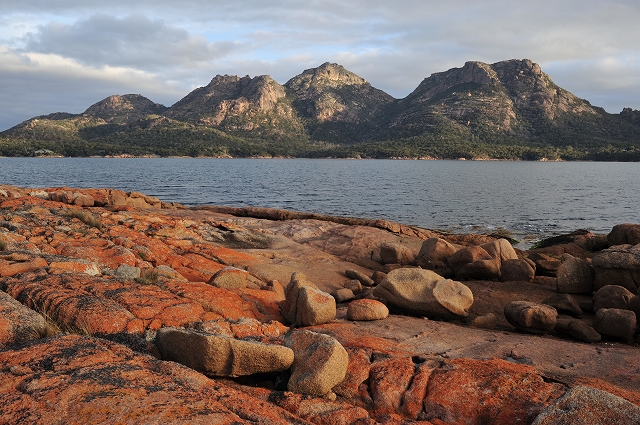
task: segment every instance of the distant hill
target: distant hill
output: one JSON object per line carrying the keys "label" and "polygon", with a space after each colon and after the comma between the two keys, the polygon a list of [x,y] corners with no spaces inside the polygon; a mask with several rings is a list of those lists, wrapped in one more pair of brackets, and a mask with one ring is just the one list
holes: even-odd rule
{"label": "distant hill", "polygon": [[492,64],[474,62],[426,77],[413,92],[403,99],[394,98],[338,64],[327,63],[305,71],[281,86],[269,76],[215,76],[208,85],[196,89],[172,106],[167,108],[140,95],[113,95],[91,106],[82,114],[55,113],[30,119],[0,134],[0,156],[31,156],[44,151],[67,156],[112,155],[139,155],[332,157],[417,158],[615,160],[640,161],[640,112],[626,108],[619,114],[611,114],[557,86],[536,64],[526,59],[504,61]]}

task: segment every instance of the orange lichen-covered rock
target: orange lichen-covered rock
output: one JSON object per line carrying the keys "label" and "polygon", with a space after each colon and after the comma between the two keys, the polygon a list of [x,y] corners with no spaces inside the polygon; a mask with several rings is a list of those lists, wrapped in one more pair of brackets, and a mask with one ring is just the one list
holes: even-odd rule
{"label": "orange lichen-covered rock", "polygon": [[202,282],[183,282],[174,280],[166,283],[165,286],[167,290],[177,295],[194,301],[200,304],[205,311],[216,313],[225,318],[230,319],[237,320],[244,317],[253,318],[257,318],[257,313],[259,313],[253,304],[245,301],[237,294],[228,290],[214,287]]}
{"label": "orange lichen-covered rock", "polygon": [[49,266],[46,260],[39,257],[37,257],[27,261],[20,262],[8,261],[0,259],[0,276],[5,276],[7,277],[34,270],[40,268]]}
{"label": "orange lichen-covered rock", "polygon": [[236,425],[248,423],[230,409],[247,418],[260,416],[263,424],[303,423],[300,419],[277,407],[256,399],[252,400],[246,393],[238,398],[238,391],[228,388],[182,366],[136,353],[123,346],[100,339],[68,335],[61,337],[37,342],[19,349],[0,351],[0,397],[2,404],[0,411],[0,422],[9,424],[92,423],[123,423],[205,424]]}
{"label": "orange lichen-covered rock", "polygon": [[431,420],[436,418],[452,424],[473,424],[490,423],[494,425],[507,425],[520,422],[530,423],[542,410],[565,392],[559,384],[546,383],[532,366],[514,364],[499,359],[482,361],[467,359],[455,359],[448,363],[449,367],[443,367],[436,370],[430,375],[426,398],[424,402],[424,414],[421,419]]}

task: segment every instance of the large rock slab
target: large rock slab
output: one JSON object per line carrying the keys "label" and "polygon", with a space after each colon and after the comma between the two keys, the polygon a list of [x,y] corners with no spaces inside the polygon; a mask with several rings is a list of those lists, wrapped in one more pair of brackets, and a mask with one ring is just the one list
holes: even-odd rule
{"label": "large rock slab", "polygon": [[437,318],[467,317],[469,309],[473,303],[473,295],[467,286],[459,282],[444,278],[432,271],[415,268],[402,268],[391,271],[385,278],[374,290],[374,295],[401,309],[411,312]]}
{"label": "large rock slab", "polygon": [[291,376],[288,383],[289,391],[315,396],[335,398],[332,389],[345,378],[349,360],[347,352],[339,342],[330,336],[310,331],[303,330],[291,332],[285,336],[285,345],[292,349],[295,356],[291,369]]}
{"label": "large rock slab", "polygon": [[203,332],[178,328],[163,328],[157,332],[156,343],[163,359],[176,361],[198,371],[214,376],[235,377],[251,375],[259,373],[281,372],[287,370],[292,364],[294,360],[294,352],[285,346],[264,344],[258,342],[241,340],[218,335],[214,335]]}
{"label": "large rock slab", "polygon": [[567,391],[564,395],[548,406],[535,418],[532,425],[599,425],[603,424],[628,425],[636,425],[640,423],[640,408],[626,400],[604,391],[586,386],[577,386]]}

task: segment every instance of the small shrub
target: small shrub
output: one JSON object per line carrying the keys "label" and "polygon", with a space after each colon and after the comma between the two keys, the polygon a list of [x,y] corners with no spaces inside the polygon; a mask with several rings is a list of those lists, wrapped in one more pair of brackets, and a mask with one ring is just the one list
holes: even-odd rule
{"label": "small shrub", "polygon": [[152,285],[161,286],[159,285],[158,284],[158,280],[159,276],[158,273],[152,270],[152,271],[145,272],[141,277],[135,279],[136,282],[142,285]]}

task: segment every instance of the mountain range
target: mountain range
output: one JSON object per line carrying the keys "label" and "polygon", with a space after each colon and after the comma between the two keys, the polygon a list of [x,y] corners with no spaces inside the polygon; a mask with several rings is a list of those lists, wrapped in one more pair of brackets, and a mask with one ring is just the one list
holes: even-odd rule
{"label": "mountain range", "polygon": [[91,106],[81,114],[55,113],[30,119],[0,134],[0,156],[62,155],[66,156],[115,155],[136,155],[333,157],[416,158],[616,160],[640,161],[640,111],[625,108],[620,114],[611,114],[557,86],[538,64],[526,59],[502,61],[492,64],[474,62],[426,77],[408,97],[396,99],[340,65],[331,62],[305,71],[282,85],[266,75],[256,77],[217,75],[208,85],[195,89],[169,108],[137,94],[113,95]]}

